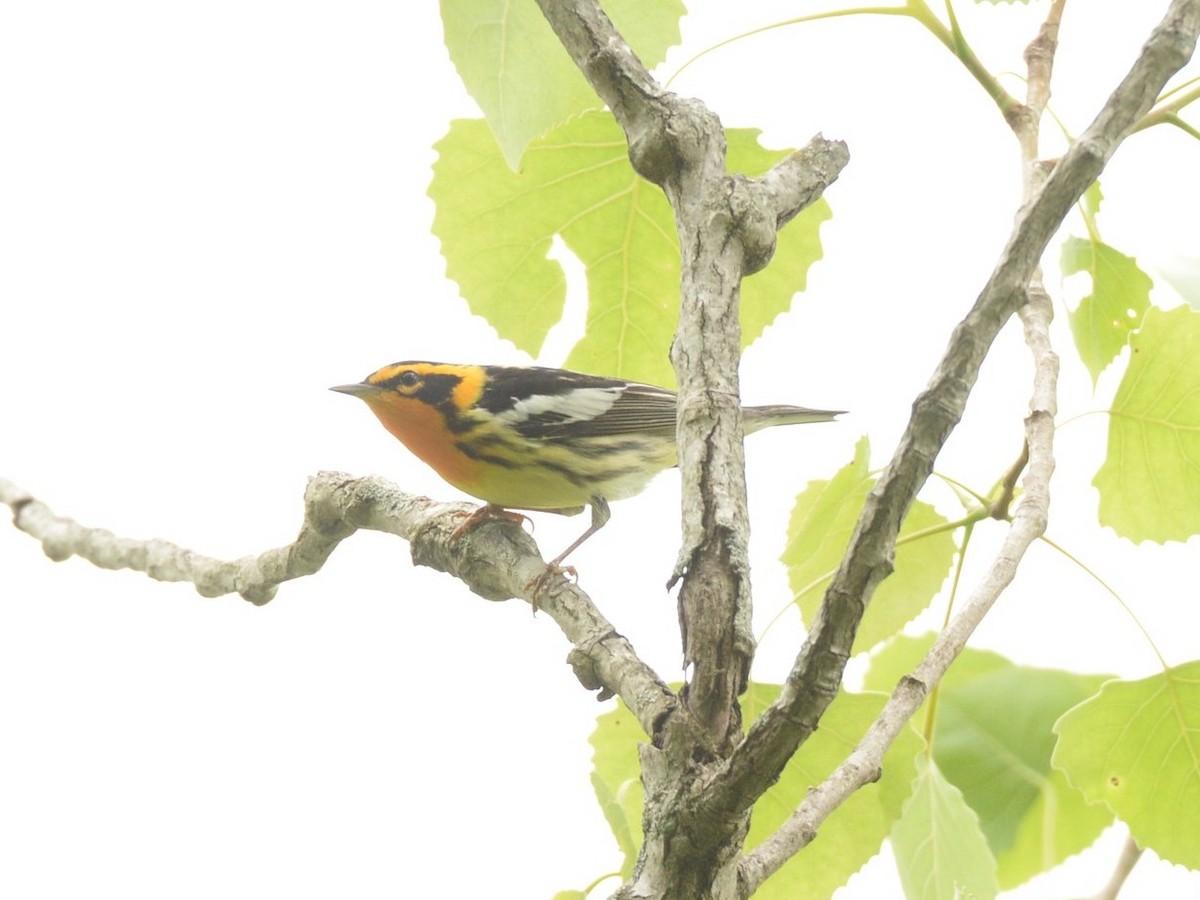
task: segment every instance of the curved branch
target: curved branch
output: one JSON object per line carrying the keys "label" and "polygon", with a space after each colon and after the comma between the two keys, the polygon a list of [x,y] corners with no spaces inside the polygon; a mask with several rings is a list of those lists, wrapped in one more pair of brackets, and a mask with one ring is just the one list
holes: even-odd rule
{"label": "curved branch", "polygon": [[[162,540],[132,540],[61,517],[11,482],[0,478],[0,501],[12,509],[14,526],[40,541],[47,556],[58,562],[76,555],[102,568],[139,570],[155,580],[192,583],[203,597],[215,597],[234,593],[259,606],[271,601],[280,583],[317,573],[340,542],[360,529],[386,532],[410,541],[414,564],[429,566],[457,577],[473,592],[492,601],[520,598],[532,603],[531,587],[546,569],[534,541],[520,527],[505,521],[486,523],[459,538],[452,537],[463,515],[475,508],[463,503],[443,503],[405,493],[382,477],[355,478],[344,473],[322,472],[310,478],[305,494],[305,516],[297,539],[289,545],[231,561],[214,559]],[[567,660],[586,689],[601,691],[601,698],[618,694],[635,714],[648,735],[655,736],[677,703],[676,696],[600,613],[586,593],[560,577],[537,595],[538,607],[552,618],[574,646]]]}
{"label": "curved branch", "polygon": [[1030,289],[1029,302],[1019,311],[1025,327],[1025,339],[1033,357],[1034,373],[1031,411],[1025,423],[1029,459],[1023,484],[1023,496],[1001,548],[984,578],[960,611],[938,637],[922,662],[899,682],[878,718],[848,757],[823,783],[812,789],[789,819],[770,837],[744,858],[738,872],[746,897],[797,852],[813,840],[822,822],[856,790],[879,779],[886,751],[966,645],[968,638],[1015,576],[1018,564],[1030,546],[1045,532],[1049,508],[1049,482],[1055,467],[1053,452],[1054,420],[1057,410],[1058,359],[1050,344],[1049,330],[1053,305],[1044,290]]}

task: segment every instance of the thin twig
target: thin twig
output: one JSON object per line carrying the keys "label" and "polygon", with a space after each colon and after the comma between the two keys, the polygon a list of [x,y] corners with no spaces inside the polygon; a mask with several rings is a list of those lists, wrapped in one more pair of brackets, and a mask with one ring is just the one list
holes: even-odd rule
{"label": "thin twig", "polygon": [[1031,179],[1031,168],[1039,158],[1039,134],[1042,117],[1050,98],[1053,66],[1057,49],[1059,28],[1066,0],[1054,0],[1037,35],[1025,49],[1024,58],[1027,67],[1026,88],[1026,99],[1019,114],[1008,118],[1020,145],[1025,174],[1023,192],[1027,198],[1032,196],[1034,185]]}

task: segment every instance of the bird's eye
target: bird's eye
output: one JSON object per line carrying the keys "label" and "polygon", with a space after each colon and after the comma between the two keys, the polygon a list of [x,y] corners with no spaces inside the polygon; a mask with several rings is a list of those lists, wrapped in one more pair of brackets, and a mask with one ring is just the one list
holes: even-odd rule
{"label": "bird's eye", "polygon": [[410,370],[402,373],[399,378],[399,384],[405,387],[414,387],[420,383],[420,376],[415,372]]}

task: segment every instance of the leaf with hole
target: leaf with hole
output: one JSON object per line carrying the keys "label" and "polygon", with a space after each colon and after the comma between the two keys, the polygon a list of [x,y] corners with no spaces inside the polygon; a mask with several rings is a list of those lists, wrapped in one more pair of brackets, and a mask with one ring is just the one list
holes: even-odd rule
{"label": "leaf with hole", "polygon": [[1153,283],[1133,258],[1125,255],[1099,240],[1070,237],[1063,243],[1061,258],[1062,271],[1065,276],[1087,272],[1092,284],[1091,294],[1083,298],[1069,317],[1076,346],[1095,383],[1103,371],[1117,356],[1125,346],[1131,331],[1138,326],[1150,304],[1149,293]]}
{"label": "leaf with hole", "polygon": [[1054,728],[1058,736],[1052,762],[1092,803],[1103,803],[1125,822],[1137,843],[1169,861],[1195,869],[1200,867],[1200,730],[1200,661],[1193,661],[1138,681],[1110,681],[1093,697],[1063,715]]}

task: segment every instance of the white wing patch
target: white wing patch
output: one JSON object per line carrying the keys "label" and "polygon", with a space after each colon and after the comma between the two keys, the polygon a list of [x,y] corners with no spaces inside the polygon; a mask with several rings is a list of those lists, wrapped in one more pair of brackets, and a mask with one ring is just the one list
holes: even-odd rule
{"label": "white wing patch", "polygon": [[512,409],[499,414],[498,419],[516,425],[529,420],[544,416],[552,417],[562,423],[589,421],[602,415],[612,408],[624,391],[624,387],[593,387],[589,388],[576,388],[561,394],[535,394],[515,402]]}

